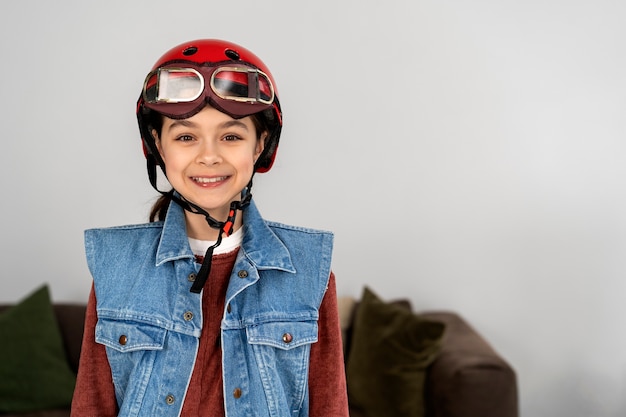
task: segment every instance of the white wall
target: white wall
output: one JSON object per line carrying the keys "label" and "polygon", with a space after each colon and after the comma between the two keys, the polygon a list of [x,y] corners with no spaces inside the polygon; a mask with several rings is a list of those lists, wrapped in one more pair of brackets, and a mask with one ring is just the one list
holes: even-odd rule
{"label": "white wall", "polygon": [[0,119],[1,123],[0,170],[3,285],[0,301],[15,301],[47,281],[56,300],[84,301],[91,285],[81,246],[84,228],[144,221],[155,194],[148,184],[133,110],[145,73],[165,49],[192,38],[219,37],[241,43],[261,55],[277,77],[286,124],[275,169],[256,179],[255,198],[267,218],[336,231],[335,267],[340,293],[358,296],[365,283],[386,299],[409,296],[417,309],[451,309],[462,313],[518,370],[523,417],[625,416],[626,412],[626,335],[624,331],[626,277],[626,59],[624,53],[626,3],[615,0],[465,1],[243,1],[238,3],[199,1],[34,1],[0,2]]}

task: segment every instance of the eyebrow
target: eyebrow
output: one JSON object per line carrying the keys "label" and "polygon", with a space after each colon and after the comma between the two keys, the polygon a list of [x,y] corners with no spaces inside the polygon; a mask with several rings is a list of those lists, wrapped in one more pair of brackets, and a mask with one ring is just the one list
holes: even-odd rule
{"label": "eyebrow", "polygon": [[[173,119],[172,123],[168,127],[169,130],[178,126],[188,127],[193,128],[197,127],[197,124],[187,119]],[[218,127],[223,128],[228,128],[233,126],[242,128],[246,130],[249,130],[246,124],[239,120],[231,120],[220,123]]]}

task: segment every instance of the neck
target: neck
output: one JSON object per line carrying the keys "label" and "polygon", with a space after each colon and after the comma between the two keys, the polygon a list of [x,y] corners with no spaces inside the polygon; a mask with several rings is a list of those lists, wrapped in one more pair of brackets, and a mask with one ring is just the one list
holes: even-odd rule
{"label": "neck", "polygon": [[[185,214],[187,230],[187,235],[193,239],[213,241],[217,240],[219,230],[209,226],[205,218],[202,214],[196,214],[185,210]],[[242,214],[241,210],[238,210],[235,219],[235,224],[233,230],[233,232],[239,229],[242,225]],[[226,216],[224,216],[224,219],[219,219],[220,221],[224,221]]]}

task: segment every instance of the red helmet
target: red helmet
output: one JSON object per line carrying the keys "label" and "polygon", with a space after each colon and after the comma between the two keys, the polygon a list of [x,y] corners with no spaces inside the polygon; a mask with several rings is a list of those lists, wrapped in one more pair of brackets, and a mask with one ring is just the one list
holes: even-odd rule
{"label": "red helmet", "polygon": [[255,166],[255,172],[268,172],[275,159],[282,126],[282,114],[275,82],[269,70],[259,58],[247,49],[230,42],[214,39],[201,39],[181,44],[169,50],[156,63],[146,78],[142,91],[137,103],[137,117],[146,156],[150,162],[158,163],[164,171],[164,166],[151,133],[155,113],[176,119],[188,118],[197,113],[208,104],[234,118],[241,118],[258,113],[269,129],[264,150]]}

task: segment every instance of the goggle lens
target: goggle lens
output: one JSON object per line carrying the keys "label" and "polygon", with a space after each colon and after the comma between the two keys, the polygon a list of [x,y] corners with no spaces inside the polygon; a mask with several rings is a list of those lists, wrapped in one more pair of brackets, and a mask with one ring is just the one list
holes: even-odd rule
{"label": "goggle lens", "polygon": [[222,67],[216,69],[211,78],[211,88],[216,95],[223,99],[252,103],[257,102],[265,104],[271,104],[274,98],[274,91],[271,82],[266,74],[255,69],[235,67]]}
{"label": "goggle lens", "polygon": [[[204,75],[210,76],[210,94],[224,100],[249,103],[258,103],[269,106],[274,100],[274,89],[268,76],[263,72],[253,68],[245,67],[219,67],[213,68]],[[186,103],[196,101],[205,91],[205,76],[197,70],[192,68],[160,68],[150,73],[147,77],[144,84],[144,98],[146,102],[151,104],[166,103]]]}
{"label": "goggle lens", "polygon": [[172,103],[191,102],[198,98],[202,93],[204,89],[204,79],[200,73],[193,69],[171,68],[160,68],[156,72],[152,72],[146,79],[144,89],[144,97],[147,102],[152,103]]}

